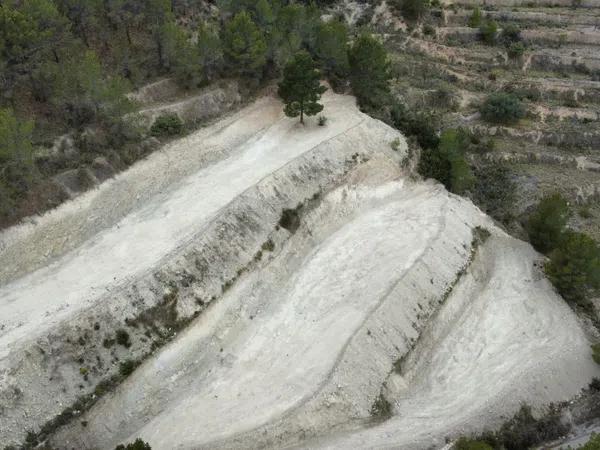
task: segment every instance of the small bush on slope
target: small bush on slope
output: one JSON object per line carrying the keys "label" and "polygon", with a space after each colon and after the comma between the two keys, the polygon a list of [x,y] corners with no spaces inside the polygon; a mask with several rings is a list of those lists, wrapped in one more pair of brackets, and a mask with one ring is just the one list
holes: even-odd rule
{"label": "small bush on slope", "polygon": [[537,420],[532,414],[531,407],[527,405],[523,405],[520,410],[495,433],[486,433],[478,439],[484,441],[494,448],[503,448],[507,450],[521,450],[530,448],[541,443],[553,440],[565,435],[569,430],[569,426],[562,423],[560,409],[551,404],[547,414]]}
{"label": "small bush on slope", "polygon": [[132,443],[131,443],[124,445],[119,445],[114,449],[117,450],[151,450],[151,446],[147,443],[142,440],[143,439],[138,438]]}
{"label": "small bush on slope", "polygon": [[510,224],[513,219],[512,209],[515,198],[515,194],[516,186],[512,178],[512,174],[506,165],[494,163],[477,166],[474,171],[476,181],[472,191],[472,198],[475,203],[490,216],[506,225]]}
{"label": "small bush on slope", "polygon": [[171,113],[160,115],[156,120],[155,120],[150,130],[152,135],[158,137],[175,136],[180,134],[183,130],[183,123],[177,114]]}
{"label": "small bush on slope", "polygon": [[399,10],[405,20],[412,22],[417,21],[424,17],[429,10],[431,5],[429,0],[395,0],[392,2],[392,6]]}
{"label": "small bush on slope", "polygon": [[484,20],[479,27],[481,38],[486,44],[491,45],[495,45],[497,37],[497,31],[498,27],[496,22],[492,20]]}
{"label": "small bush on slope", "polygon": [[600,450],[600,434],[592,433],[592,434],[588,442],[584,445],[578,448],[581,450]]}
{"label": "small bush on slope", "polygon": [[480,108],[480,112],[483,119],[491,123],[504,124],[512,124],[523,118],[525,115],[525,109],[523,105],[516,96],[506,93],[497,93],[489,96]]}
{"label": "small bush on slope", "polygon": [[[594,344],[596,345],[592,345],[592,352],[593,352],[592,356],[594,361],[598,364],[600,364],[600,344]],[[598,384],[598,379],[594,379],[594,380],[596,383],[597,386]],[[592,386],[592,385],[593,384],[589,385]]]}
{"label": "small bush on slope", "polygon": [[453,450],[494,450],[491,446],[485,442],[462,437],[453,445]]}
{"label": "small bush on slope", "polygon": [[600,247],[592,238],[582,233],[567,232],[559,247],[552,251],[549,262],[545,266],[545,271],[549,279],[566,301],[580,303],[585,302],[589,293],[600,291]]}
{"label": "small bush on slope", "polygon": [[473,11],[468,21],[468,26],[472,28],[478,28],[481,24],[482,19],[481,10],[477,6]]}
{"label": "small bush on slope", "polygon": [[381,393],[375,401],[372,406],[371,411],[371,415],[375,418],[382,420],[385,420],[392,416],[393,408],[389,401]]}
{"label": "small bush on slope", "polygon": [[543,253],[548,253],[559,246],[564,236],[564,231],[571,213],[567,201],[560,194],[556,193],[545,197],[541,200],[534,211],[530,216],[526,226],[530,241],[535,249]]}
{"label": "small bush on slope", "polygon": [[448,129],[443,132],[440,138],[439,146],[425,149],[422,154],[418,169],[420,174],[427,178],[432,178],[436,179],[445,185],[450,191],[460,194],[470,190],[474,186],[475,178],[471,169],[465,158],[464,151],[467,145],[465,141],[469,138],[467,134],[463,129]]}

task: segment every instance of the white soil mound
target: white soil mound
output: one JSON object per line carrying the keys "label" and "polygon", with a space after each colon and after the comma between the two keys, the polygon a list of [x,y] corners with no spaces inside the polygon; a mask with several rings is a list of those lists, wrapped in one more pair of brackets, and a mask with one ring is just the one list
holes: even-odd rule
{"label": "white soil mound", "polygon": [[[303,126],[283,116],[277,100],[262,100],[227,120],[171,145],[163,156],[153,156],[114,181],[130,180],[134,192],[151,191],[139,198],[108,185],[41,220],[38,225],[8,232],[11,249],[23,248],[21,240],[47,227],[50,238],[64,218],[78,243],[52,250],[56,258],[48,265],[41,255],[28,259],[28,267],[39,267],[0,288],[0,442],[20,442],[27,430],[36,430],[82,394],[92,393],[97,382],[116,373],[123,359],[147,358],[127,380],[49,438],[55,448],[110,448],[141,436],[155,449],[280,447],[290,445],[350,448],[397,446],[416,448],[442,442],[446,435],[495,423],[525,400],[537,404],[570,398],[596,374],[585,335],[568,307],[558,298],[536,265],[538,257],[528,245],[508,237],[468,201],[452,195],[436,184],[408,182],[399,164],[406,155],[406,143],[396,131],[358,111],[351,96],[325,95],[327,127]],[[196,317],[173,341],[151,354],[147,352],[164,317],[147,317],[166,303],[174,306],[176,317]],[[80,217],[102,214],[103,196],[111,196],[116,206],[107,225],[78,234]],[[370,409],[380,393],[394,404],[394,417],[373,427]],[[133,340],[129,348],[102,346],[102,341],[124,326]],[[185,178],[168,177],[159,190],[152,186],[172,163]],[[213,148],[213,163],[197,155]],[[394,372],[394,364],[403,359],[401,375]],[[396,153],[389,144],[397,138],[401,146]],[[40,237],[40,246],[53,245]]]}

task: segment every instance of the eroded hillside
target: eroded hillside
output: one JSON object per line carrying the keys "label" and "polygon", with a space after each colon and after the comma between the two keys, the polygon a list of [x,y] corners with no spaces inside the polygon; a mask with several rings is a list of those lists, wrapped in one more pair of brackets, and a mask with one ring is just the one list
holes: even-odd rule
{"label": "eroded hillside", "polygon": [[[108,448],[141,436],[155,448],[240,448],[297,445],[349,447],[389,446],[426,447],[463,432],[495,424],[525,401],[538,405],[571,398],[599,372],[590,357],[589,343],[577,319],[544,278],[532,247],[506,235],[469,201],[449,193],[437,184],[412,181],[405,170],[409,151],[399,132],[358,111],[353,97],[327,93],[324,98],[329,122],[321,128],[313,119],[305,127],[284,116],[279,101],[267,96],[226,119],[174,142],[121,175],[30,225],[4,232],[10,259],[22,252],[24,262],[17,270],[5,271],[1,297],[1,442],[21,444],[29,431],[54,448]],[[102,214],[107,203],[115,205],[96,226],[80,227],[80,223]],[[388,420],[377,425],[380,403],[390,404]],[[30,255],[24,242],[36,234],[40,243]],[[56,234],[72,235],[69,245],[57,246]],[[168,174],[158,185],[155,174]]]}

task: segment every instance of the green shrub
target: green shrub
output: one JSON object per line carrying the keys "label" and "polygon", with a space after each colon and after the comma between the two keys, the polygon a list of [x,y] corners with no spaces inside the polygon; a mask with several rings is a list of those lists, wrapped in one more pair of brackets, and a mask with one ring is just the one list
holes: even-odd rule
{"label": "green shrub", "polygon": [[562,423],[560,410],[552,405],[546,415],[538,419],[534,418],[532,414],[531,407],[527,405],[523,405],[519,411],[508,421],[502,426],[500,430],[492,435],[485,436],[484,440],[489,444],[496,448],[501,448],[503,447],[507,450],[521,450],[531,448],[543,442],[553,440],[565,435],[569,430],[569,426]]}
{"label": "green shrub", "polygon": [[183,123],[177,114],[173,113],[168,113],[162,115],[155,119],[155,120],[151,127],[150,131],[152,135],[158,137],[175,136],[181,134],[183,130]]}
{"label": "green shrub", "polygon": [[382,420],[388,419],[392,416],[393,410],[391,403],[385,398],[383,394],[379,394],[379,395],[373,404],[371,410],[371,415],[375,418]]}
{"label": "green shrub", "polygon": [[480,34],[481,38],[486,44],[491,45],[495,45],[497,37],[497,33],[498,27],[496,22],[492,20],[484,20],[479,27]]}
{"label": "green shrub", "polygon": [[507,93],[496,93],[490,95],[481,106],[480,111],[483,119],[489,122],[494,123],[509,124],[514,123],[524,117],[525,113],[525,108],[515,95]]}
{"label": "green shrub", "polygon": [[582,233],[572,232],[566,232],[559,246],[550,253],[550,259],[545,266],[545,272],[550,280],[566,301],[583,303],[590,292],[597,292],[600,288],[600,247],[592,238]]}
{"label": "green shrub", "polygon": [[119,370],[120,375],[124,377],[127,377],[132,374],[139,364],[136,361],[129,359],[125,361],[120,363]]}
{"label": "green shrub", "polygon": [[514,24],[510,23],[504,25],[500,35],[500,39],[503,44],[507,46],[512,43],[520,42],[521,38],[520,34],[521,32],[520,28]]}
{"label": "green shrub", "polygon": [[525,51],[525,47],[523,43],[521,42],[512,42],[514,43],[510,43],[507,49],[507,53],[509,57],[513,59],[517,59],[521,57],[524,53]]}
{"label": "green shrub", "polygon": [[587,443],[579,448],[579,450],[600,450],[600,434],[594,433],[592,433]]}
{"label": "green shrub", "polygon": [[435,34],[435,29],[432,25],[428,24],[424,24],[422,30],[423,34],[426,36],[434,36]]}
{"label": "green shrub", "polygon": [[494,450],[491,446],[485,442],[466,438],[462,437],[452,446],[453,450]]}
{"label": "green shrub", "polygon": [[514,203],[515,197],[516,186],[513,180],[512,173],[506,165],[495,163],[491,163],[475,167],[474,173],[476,181],[472,193],[472,199],[482,210],[495,219],[507,225],[513,220],[512,209]]}
{"label": "green shrub", "polygon": [[393,150],[397,152],[400,148],[401,142],[399,138],[397,138],[393,140],[390,145],[392,149]]}
{"label": "green shrub", "polygon": [[600,364],[600,344],[595,344],[593,345],[592,346],[592,356],[594,361],[598,364]]}
{"label": "green shrub", "polygon": [[435,147],[431,147],[423,150],[418,166],[418,170],[421,175],[426,178],[433,178],[445,185],[447,189],[455,193],[461,194],[469,190],[473,187],[475,180],[474,174],[466,160],[464,151],[466,146],[465,142],[468,138],[468,134],[463,129],[448,129],[443,132],[439,140],[439,145]]}
{"label": "green shrub", "polygon": [[127,348],[129,348],[131,345],[130,337],[127,331],[123,329],[118,329],[116,332],[116,340],[117,344],[121,345]]}
{"label": "green shrub", "polygon": [[117,450],[152,450],[150,445],[142,440],[142,439],[137,438],[133,443],[131,443],[124,445],[123,444],[119,445],[114,449]]}
{"label": "green shrub", "polygon": [[559,246],[563,239],[566,225],[571,214],[567,201],[560,194],[556,193],[543,198],[536,207],[530,216],[526,224],[526,229],[528,233],[531,244],[539,251],[546,254]]}
{"label": "green shrub", "polygon": [[401,13],[404,19],[408,21],[415,22],[421,19],[429,10],[431,5],[429,0],[394,0],[392,3]]}
{"label": "green shrub", "polygon": [[294,209],[287,209],[287,208],[283,210],[279,221],[279,226],[287,230],[293,234],[297,231],[300,226],[301,222],[299,212],[303,205],[298,205],[298,207]]}
{"label": "green shrub", "polygon": [[482,17],[479,7],[476,7],[469,18],[468,22],[468,26],[472,28],[477,28],[481,25]]}
{"label": "green shrub", "polygon": [[410,110],[402,103],[396,102],[391,109],[390,114],[391,121],[395,128],[403,132],[406,136],[415,137],[419,145],[424,149],[437,147],[439,143],[439,138],[434,127],[435,119],[429,114],[421,112],[416,113]]}
{"label": "green shrub", "polygon": [[329,119],[325,116],[322,115],[318,117],[318,125],[322,127],[326,125],[328,120]]}

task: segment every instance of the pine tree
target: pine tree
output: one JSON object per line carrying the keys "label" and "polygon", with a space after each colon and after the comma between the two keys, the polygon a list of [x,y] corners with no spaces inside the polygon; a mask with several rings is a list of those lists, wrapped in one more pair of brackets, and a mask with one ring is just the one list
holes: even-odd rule
{"label": "pine tree", "polygon": [[304,123],[304,115],[312,116],[322,111],[324,107],[318,101],[327,88],[320,85],[320,74],[316,67],[314,62],[308,52],[300,50],[286,66],[284,70],[284,79],[279,85],[279,94],[285,104],[285,114],[290,117],[296,117],[300,116],[301,123]]}
{"label": "pine tree", "polygon": [[334,89],[348,76],[349,68],[347,43],[348,39],[348,31],[345,23],[338,21],[331,21],[327,23],[320,24],[317,32],[316,45],[316,54],[318,59],[325,74],[332,83]]}
{"label": "pine tree", "polygon": [[241,12],[234,17],[226,26],[223,35],[224,54],[231,69],[243,76],[253,76],[258,74],[266,62],[267,45],[264,37],[260,30],[253,21],[250,15],[246,12]]}
{"label": "pine tree", "polygon": [[350,74],[351,85],[354,94],[357,98],[360,106],[364,107],[376,109],[387,102],[390,93],[389,82],[391,78],[390,63],[384,46],[375,38],[369,34],[363,33],[356,40],[349,52]]}

